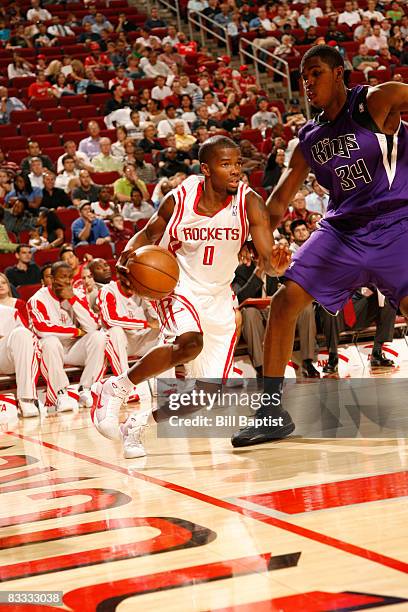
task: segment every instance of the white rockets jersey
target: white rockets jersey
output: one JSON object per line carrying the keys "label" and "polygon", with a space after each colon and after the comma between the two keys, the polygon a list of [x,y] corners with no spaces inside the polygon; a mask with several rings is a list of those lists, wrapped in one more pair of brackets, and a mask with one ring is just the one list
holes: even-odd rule
{"label": "white rockets jersey", "polygon": [[127,330],[142,330],[148,327],[148,319],[157,319],[157,316],[153,308],[149,305],[148,301],[138,296],[126,296],[121,289],[118,281],[110,281],[110,283],[103,285],[98,295],[97,301],[101,315],[102,320],[105,328],[121,327]]}
{"label": "white rockets jersey", "polygon": [[195,175],[189,177],[172,192],[175,202],[174,211],[159,245],[166,248],[176,256],[180,269],[180,285],[186,284],[197,292],[213,294],[228,290],[238,263],[238,254],[248,235],[249,227],[245,202],[246,195],[251,190],[249,186],[240,181],[236,195],[229,196],[221,210],[211,217],[201,214],[197,210],[204,183],[204,177]]}

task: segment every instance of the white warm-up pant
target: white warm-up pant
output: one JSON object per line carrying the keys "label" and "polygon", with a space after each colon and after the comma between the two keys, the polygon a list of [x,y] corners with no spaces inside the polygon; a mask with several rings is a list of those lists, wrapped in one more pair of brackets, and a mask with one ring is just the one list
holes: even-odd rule
{"label": "white warm-up pant", "polygon": [[111,364],[112,370],[117,375],[127,370],[128,366],[128,356],[134,356],[141,357],[145,354],[152,348],[158,344],[159,338],[159,330],[150,328],[139,330],[127,330],[119,326],[111,328],[107,332],[108,337],[107,352]]}
{"label": "white warm-up pant", "polygon": [[36,348],[37,344],[36,340],[31,331],[24,327],[15,327],[7,337],[3,337],[0,341],[0,374],[15,374],[17,386],[17,399],[37,399],[36,384],[38,372],[38,362]]}
{"label": "white warm-up pant", "polygon": [[73,339],[68,347],[63,345],[58,336],[50,336],[39,340],[42,353],[41,364],[41,371],[47,382],[47,400],[55,404],[57,392],[68,387],[69,381],[64,369],[64,365],[84,366],[79,385],[88,388],[102,377],[105,367],[105,353],[107,337],[103,330],[93,331],[78,339]]}

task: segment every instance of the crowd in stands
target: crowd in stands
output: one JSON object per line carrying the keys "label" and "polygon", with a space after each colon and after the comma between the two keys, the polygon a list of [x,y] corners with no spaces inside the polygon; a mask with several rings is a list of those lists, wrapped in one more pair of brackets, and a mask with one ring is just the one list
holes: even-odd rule
{"label": "crowd in stands", "polygon": [[[214,134],[227,134],[238,142],[243,156],[243,179],[266,198],[278,181],[297,142],[297,131],[307,121],[298,96],[288,100],[270,98],[260,87],[247,64],[232,68],[233,58],[227,55],[215,56],[162,18],[156,6],[146,16],[125,0],[54,2],[24,0],[3,2],[0,8],[0,265],[0,306],[16,308],[23,323],[30,319],[32,329],[44,350],[40,369],[47,376],[49,401],[64,409],[74,404],[68,394],[64,363],[86,364],[92,354],[92,369],[86,367],[81,379],[82,401],[88,405],[90,383],[101,375],[104,364],[99,352],[108,354],[114,372],[124,367],[125,353],[141,352],[140,337],[147,347],[156,337],[157,317],[136,296],[123,296],[112,276],[115,260],[131,236],[149,220],[165,194],[191,174],[199,174],[198,151],[201,143]],[[388,79],[403,80],[408,74],[408,17],[402,4],[382,0],[363,3],[339,0],[263,4],[252,1],[189,0],[183,7],[186,13],[204,14],[228,31],[234,56],[240,39],[256,41],[261,53],[268,48],[291,64],[294,89],[299,91],[298,68],[300,55],[311,45],[325,42],[336,47],[344,55],[349,84],[367,82],[373,85]],[[328,195],[311,175],[288,209],[276,237],[295,251],[309,236],[327,209]],[[316,375],[312,363],[316,331],[313,311],[299,324],[305,375]],[[248,278],[237,272],[236,289],[242,300],[239,278],[262,281],[264,274],[255,264]],[[254,365],[258,368],[262,335],[259,331]],[[105,266],[105,280],[98,280],[99,266]],[[105,333],[117,326],[125,332]],[[58,302],[58,308],[49,297],[49,289]],[[110,289],[96,296],[104,284]],[[50,364],[51,354],[58,354],[58,359]],[[271,69],[269,79],[278,79]]]}

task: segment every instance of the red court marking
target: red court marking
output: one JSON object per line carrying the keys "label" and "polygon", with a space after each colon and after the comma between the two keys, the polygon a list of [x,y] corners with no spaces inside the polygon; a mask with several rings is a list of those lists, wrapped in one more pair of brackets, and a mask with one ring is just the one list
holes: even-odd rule
{"label": "red court marking", "polygon": [[382,604],[387,603],[385,598],[380,596],[364,594],[343,592],[339,593],[332,593],[317,591],[276,598],[268,600],[233,606],[215,610],[211,612],[298,612],[326,612],[340,610],[352,610],[375,607]]}
{"label": "red court marking", "polygon": [[408,563],[387,556],[338,539],[280,519],[267,516],[261,513],[246,509],[234,503],[205,494],[174,483],[166,481],[138,472],[121,467],[47,442],[14,432],[6,432],[7,434],[68,455],[123,474],[151,483],[209,504],[229,510],[281,529],[335,548],[404,573],[408,573]]}
{"label": "red court marking", "polygon": [[247,496],[238,498],[289,514],[295,514],[362,503],[408,496],[408,471],[399,472],[314,485]]}

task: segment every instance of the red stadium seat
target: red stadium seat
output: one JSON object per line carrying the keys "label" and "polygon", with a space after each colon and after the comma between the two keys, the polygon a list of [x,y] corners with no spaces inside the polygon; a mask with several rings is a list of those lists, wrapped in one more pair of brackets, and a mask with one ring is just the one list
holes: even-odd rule
{"label": "red stadium seat", "polygon": [[113,143],[116,139],[116,130],[114,129],[101,129],[100,136],[102,137],[106,137],[110,139]]}
{"label": "red stadium seat", "polygon": [[5,137],[0,140],[3,149],[11,151],[25,148],[27,144],[27,138],[20,136],[14,136],[12,137]]}
{"label": "red stadium seat", "polygon": [[[18,89],[29,87],[29,85],[30,85],[36,81],[36,77],[32,76],[26,76],[24,77],[15,77],[11,80],[12,86]],[[19,49],[19,54],[19,55],[23,55],[20,52],[23,49]]]}
{"label": "red stadium seat", "polygon": [[40,147],[57,147],[61,145],[60,136],[57,134],[53,134],[47,133],[49,134],[44,134],[36,136],[35,139],[40,145]]}
{"label": "red stadium seat", "polygon": [[75,107],[86,104],[86,97],[83,95],[73,95],[69,96],[62,96],[60,99],[60,105],[66,108],[70,108]]}
{"label": "red stadium seat", "polygon": [[251,172],[249,179],[249,183],[251,187],[255,188],[255,189],[262,186],[264,172],[261,170],[256,170]]}
{"label": "red stadium seat", "polygon": [[27,122],[33,122],[37,120],[37,112],[34,110],[23,110],[19,111],[12,111],[10,114],[10,119],[11,123],[17,124],[21,124]]}
{"label": "red stadium seat", "polygon": [[68,115],[68,109],[61,107],[55,108],[47,108],[41,110],[41,116],[44,121],[50,122],[56,120],[62,119],[66,119]]}
{"label": "red stadium seat", "polygon": [[247,139],[253,143],[260,142],[263,140],[261,131],[257,129],[243,129],[241,132],[240,136],[241,140]]}
{"label": "red stadium seat", "polygon": [[47,155],[51,159],[53,163],[55,163],[59,157],[65,153],[65,151],[64,147],[60,146],[55,146],[57,147],[44,148],[43,153]]}
{"label": "red stadium seat", "polygon": [[55,98],[32,98],[29,103],[30,108],[37,110],[41,110],[47,108],[54,108],[58,106],[58,100]]}
{"label": "red stadium seat", "polygon": [[19,293],[20,298],[26,302],[40,289],[41,289],[42,285],[40,284],[32,284],[30,285],[21,285],[17,287],[18,295]]}
{"label": "red stadium seat", "polygon": [[7,157],[8,161],[18,164],[20,164],[23,159],[27,156],[27,152],[24,148],[19,150],[13,150],[8,152],[8,156]]}
{"label": "red stadium seat", "polygon": [[106,185],[114,183],[119,177],[120,179],[120,174],[117,172],[92,172],[91,177],[94,182],[99,185]]}
{"label": "red stadium seat", "polygon": [[0,271],[4,271],[6,267],[13,266],[17,263],[17,260],[14,253],[0,253]]}
{"label": "red stadium seat", "polygon": [[59,248],[53,248],[51,249],[43,250],[39,250],[34,253],[34,260],[36,264],[40,267],[47,263],[53,263],[59,259]]}
{"label": "red stadium seat", "polygon": [[87,133],[83,131],[78,132],[74,131],[76,132],[69,132],[65,133],[62,135],[62,139],[64,143],[69,140],[72,140],[78,145],[80,141],[86,137],[87,137]]}
{"label": "red stadium seat", "polygon": [[81,129],[81,125],[78,119],[59,119],[51,122],[51,128],[52,132],[56,134],[60,134],[71,131],[78,131]]}
{"label": "red stadium seat", "polygon": [[17,126],[13,124],[6,124],[4,125],[0,125],[0,140],[5,137],[9,137],[16,136],[17,134]]}
{"label": "red stadium seat", "polygon": [[41,134],[45,134],[49,133],[49,128],[48,123],[42,121],[38,121],[32,122],[27,122],[20,125],[20,132],[22,136],[30,137],[33,135]]}
{"label": "red stadium seat", "polygon": [[85,255],[88,254],[92,255],[95,258],[102,258],[107,260],[112,258],[112,249],[109,243],[103,243],[105,244],[98,245],[94,244],[77,246],[75,250],[77,257],[82,261]]}
{"label": "red stadium seat", "polygon": [[111,94],[109,93],[96,93],[94,94],[89,94],[88,99],[89,103],[90,103],[98,107],[103,106],[107,100],[111,99]]}
{"label": "red stadium seat", "polygon": [[121,240],[115,243],[115,255],[118,257],[122,252],[126,246],[126,245],[128,241],[126,240]]}
{"label": "red stadium seat", "polygon": [[93,105],[82,105],[80,106],[76,106],[71,108],[71,117],[79,119],[93,117],[97,115],[97,107]]}
{"label": "red stadium seat", "polygon": [[82,122],[83,128],[86,129],[88,124],[92,121],[96,122],[101,130],[102,130],[106,129],[106,125],[102,116],[85,116],[87,117],[83,117]]}

